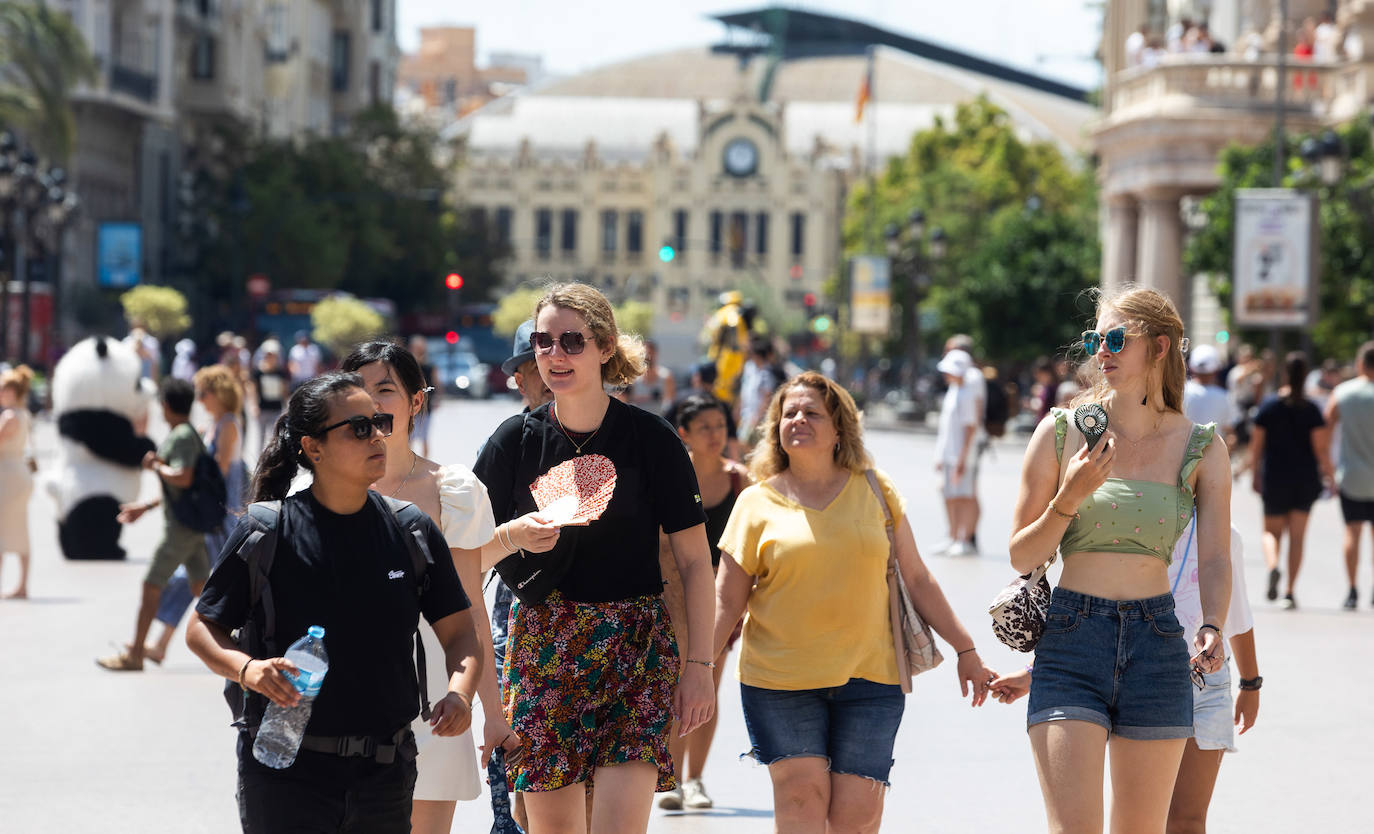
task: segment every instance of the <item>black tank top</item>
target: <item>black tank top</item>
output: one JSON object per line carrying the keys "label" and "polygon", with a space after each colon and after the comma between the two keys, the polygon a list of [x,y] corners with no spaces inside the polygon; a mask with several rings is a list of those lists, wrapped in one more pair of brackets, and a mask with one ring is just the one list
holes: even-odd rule
{"label": "black tank top", "polygon": [[705,526],[711,553],[713,569],[717,569],[721,558],[719,542],[742,487],[743,478],[738,470],[732,468],[729,473],[731,484],[728,494],[719,504],[704,509],[706,517]]}

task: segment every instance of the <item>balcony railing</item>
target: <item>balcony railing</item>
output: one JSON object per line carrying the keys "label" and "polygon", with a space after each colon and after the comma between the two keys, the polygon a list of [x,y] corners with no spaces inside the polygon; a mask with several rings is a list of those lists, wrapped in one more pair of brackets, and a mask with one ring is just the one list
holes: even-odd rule
{"label": "balcony railing", "polygon": [[[1266,110],[1272,113],[1276,105],[1277,62],[1273,55],[1254,62],[1219,56],[1172,56],[1159,66],[1130,68],[1117,74],[1112,82],[1109,102],[1112,121],[1201,109],[1242,110]],[[1374,64],[1349,62],[1331,63],[1291,60],[1286,62],[1284,108],[1316,119],[1341,118],[1357,113],[1366,105],[1369,76]]]}
{"label": "balcony railing", "polygon": [[116,64],[111,64],[109,78],[109,88],[112,92],[123,93],[151,104],[157,101],[158,81],[156,76],[136,69]]}

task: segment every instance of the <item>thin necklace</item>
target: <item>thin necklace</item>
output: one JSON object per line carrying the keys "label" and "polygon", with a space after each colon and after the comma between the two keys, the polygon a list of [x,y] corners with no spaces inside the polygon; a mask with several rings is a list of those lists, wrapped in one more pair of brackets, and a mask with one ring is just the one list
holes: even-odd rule
{"label": "thin necklace", "polygon": [[575,448],[575,454],[582,455],[582,448],[586,446],[596,435],[600,428],[600,424],[583,440],[581,444],[575,441],[563,425],[557,415],[556,404],[550,408],[554,418],[555,424],[563,434]]}
{"label": "thin necklace", "polygon": [[412,449],[412,464],[407,474],[398,485],[395,490],[388,496],[394,498],[409,479],[413,473],[418,461],[418,456]]}
{"label": "thin necklace", "polygon": [[1151,430],[1143,435],[1138,439],[1132,440],[1123,436],[1118,429],[1115,433],[1118,438],[1131,445],[1133,448],[1140,443],[1158,433],[1163,417],[1162,412],[1156,419]]}

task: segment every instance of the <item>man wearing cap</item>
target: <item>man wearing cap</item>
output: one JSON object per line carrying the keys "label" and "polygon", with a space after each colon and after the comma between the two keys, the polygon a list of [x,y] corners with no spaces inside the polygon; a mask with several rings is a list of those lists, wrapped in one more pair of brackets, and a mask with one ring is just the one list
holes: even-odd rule
{"label": "man wearing cap", "polygon": [[1198,424],[1214,423],[1227,429],[1234,425],[1236,416],[1229,396],[1225,388],[1219,385],[1219,378],[1223,365],[1220,353],[1214,346],[1204,344],[1193,348],[1187,360],[1192,376],[1185,384],[1183,396],[1183,411],[1189,420]]}
{"label": "man wearing cap", "polygon": [[972,542],[975,520],[975,492],[974,449],[981,420],[975,391],[966,384],[968,374],[973,365],[972,357],[967,351],[956,349],[947,352],[936,368],[943,374],[948,385],[942,405],[936,442],[935,469],[943,475],[943,489],[949,526],[949,545],[947,549],[939,548],[945,555],[956,556],[977,555]]}

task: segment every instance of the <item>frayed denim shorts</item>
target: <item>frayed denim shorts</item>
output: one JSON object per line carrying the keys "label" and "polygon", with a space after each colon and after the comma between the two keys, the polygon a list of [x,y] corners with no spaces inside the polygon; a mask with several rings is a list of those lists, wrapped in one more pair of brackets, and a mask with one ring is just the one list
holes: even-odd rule
{"label": "frayed denim shorts", "polygon": [[759,688],[741,684],[742,708],[752,747],[748,755],[766,766],[788,758],[811,756],[825,758],[831,773],[861,776],[888,785],[895,739],[904,710],[905,698],[899,687],[855,678],[838,687],[803,690],[780,690]]}
{"label": "frayed denim shorts", "polygon": [[1123,738],[1142,740],[1179,739],[1193,737],[1193,700],[1189,669],[1190,654],[1171,594],[1136,600],[1107,600],[1056,587],[1048,612],[1045,631],[1037,647],[1029,699],[1027,727],[1050,721],[1079,720],[1094,723]]}

